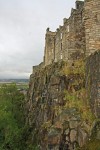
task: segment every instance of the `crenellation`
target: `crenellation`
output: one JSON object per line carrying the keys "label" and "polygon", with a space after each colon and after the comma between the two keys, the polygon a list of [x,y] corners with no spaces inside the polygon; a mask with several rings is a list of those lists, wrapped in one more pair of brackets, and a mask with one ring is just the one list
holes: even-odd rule
{"label": "crenellation", "polygon": [[[60,24],[59,28],[57,28],[55,32],[50,31],[49,27],[48,29],[47,27],[45,38],[44,61],[45,67],[53,62],[57,62],[61,60],[67,61],[71,61],[74,59],[78,59],[80,55],[81,56],[85,56],[86,57],[93,53],[99,49],[100,49],[100,0],[86,0],[84,1],[76,0],[76,6],[74,10],[72,7],[71,12],[71,14],[69,18],[65,18],[63,19],[63,23],[62,27]],[[77,58],[76,56],[76,54],[78,54]],[[72,56],[74,56],[75,54],[75,57]]]}

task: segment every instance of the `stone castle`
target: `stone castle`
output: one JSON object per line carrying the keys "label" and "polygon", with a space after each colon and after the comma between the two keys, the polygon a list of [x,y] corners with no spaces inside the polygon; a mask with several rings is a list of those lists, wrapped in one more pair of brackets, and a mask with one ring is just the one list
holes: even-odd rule
{"label": "stone castle", "polygon": [[66,61],[77,59],[81,56],[83,56],[87,57],[91,54],[98,50],[100,50],[100,0],[86,0],[84,1],[76,0],[76,8],[74,9],[72,8],[70,17],[68,19],[64,18],[63,21],[63,26],[59,26],[59,28],[57,28],[56,32],[52,32],[49,28],[47,28],[45,38],[45,42],[44,59],[42,63],[37,66],[33,66],[33,73],[35,72],[42,67],[46,66],[52,63],[53,62],[57,62],[61,60]]}

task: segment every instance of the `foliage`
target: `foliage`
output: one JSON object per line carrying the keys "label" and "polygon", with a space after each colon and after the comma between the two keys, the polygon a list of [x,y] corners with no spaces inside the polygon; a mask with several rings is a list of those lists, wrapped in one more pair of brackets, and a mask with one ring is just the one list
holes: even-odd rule
{"label": "foliage", "polygon": [[69,64],[65,64],[63,68],[62,69],[62,73],[66,75],[72,75],[75,74],[73,75],[80,74],[82,76],[86,75],[85,74],[85,70],[84,72],[85,68],[85,63],[83,59],[79,59],[79,60],[74,61],[71,66],[70,62]]}
{"label": "foliage", "polygon": [[5,84],[0,87],[0,150],[34,150],[38,150],[38,149],[37,145],[32,143],[32,140],[29,144],[28,142],[31,134],[30,131],[30,127],[25,125],[25,117],[24,113],[25,97],[22,93],[19,92],[15,83],[11,83],[13,84],[5,85]]}
{"label": "foliage", "polygon": [[16,149],[14,150],[20,149],[20,145],[21,143],[20,138],[21,140],[21,135],[22,129],[24,125],[24,110],[23,106],[24,102],[24,95],[19,92],[18,92],[17,88],[15,84],[11,84],[13,85],[2,85],[0,89],[0,148],[1,150],[12,149]]}

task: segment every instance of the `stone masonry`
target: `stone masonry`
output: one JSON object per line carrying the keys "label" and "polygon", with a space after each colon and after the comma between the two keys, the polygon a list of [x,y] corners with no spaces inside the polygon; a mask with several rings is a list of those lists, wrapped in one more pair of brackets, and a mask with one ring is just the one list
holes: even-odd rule
{"label": "stone masonry", "polygon": [[56,32],[52,32],[49,28],[47,28],[45,38],[45,42],[44,59],[42,65],[34,66],[33,72],[37,70],[42,66],[43,67],[48,65],[52,63],[53,62],[57,62],[61,60],[66,61],[77,59],[81,56],[88,56],[96,51],[100,50],[100,0],[88,0],[82,1],[76,0],[76,8],[74,9],[72,8],[70,17],[68,19],[66,18],[63,19],[63,26],[59,26],[59,28],[57,28]]}
{"label": "stone masonry", "polygon": [[85,13],[84,18],[85,26],[86,42],[86,56],[87,56],[94,52],[98,50],[100,50],[100,0],[86,0],[85,3],[85,8],[84,6]]}
{"label": "stone masonry", "polygon": [[56,33],[54,32],[49,31],[49,28],[47,28],[47,30],[45,40],[45,65],[47,65],[51,64],[55,57],[55,39]]}

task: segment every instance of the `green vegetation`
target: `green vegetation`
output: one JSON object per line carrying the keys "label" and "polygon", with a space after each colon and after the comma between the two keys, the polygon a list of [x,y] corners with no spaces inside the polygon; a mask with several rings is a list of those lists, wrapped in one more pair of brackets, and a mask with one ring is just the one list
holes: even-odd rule
{"label": "green vegetation", "polygon": [[61,114],[62,111],[67,108],[76,108],[77,110],[80,114],[83,120],[84,121],[85,121],[91,126],[93,122],[95,119],[95,117],[91,110],[90,106],[89,93],[89,86],[87,90],[85,86],[85,82],[86,77],[85,72],[85,61],[82,57],[81,59],[76,60],[70,63],[62,62],[62,67],[59,73],[60,76],[66,76],[66,80],[68,80],[68,82],[66,82],[67,86],[66,90],[64,90],[62,94],[65,95],[64,100],[64,105],[62,106],[58,105],[53,107],[53,108],[55,112],[56,116],[60,114]]}
{"label": "green vegetation", "polygon": [[91,125],[93,122],[95,118],[92,112],[91,111],[88,99],[86,94],[86,90],[87,89],[83,88],[81,90],[73,92],[73,93],[66,91],[65,94],[66,103],[65,107],[68,108],[72,108],[73,107],[78,108],[76,109],[80,112],[82,119],[85,121],[89,121],[87,122]]}
{"label": "green vegetation", "polygon": [[79,111],[81,115],[83,120],[88,121],[88,123],[92,124],[95,118],[92,112],[91,112],[89,100],[88,94],[84,84],[85,82],[85,61],[82,59],[80,59],[74,62],[72,63],[74,64],[65,64],[65,65],[62,70],[62,72],[63,74],[68,76],[68,78],[72,81],[69,83],[69,87],[65,92],[64,90],[65,94],[65,99],[66,101],[65,108],[70,108],[75,107]]}
{"label": "green vegetation", "polygon": [[16,149],[17,147],[20,148],[20,144],[22,144],[19,142],[21,137],[20,137],[22,130],[22,129],[24,125],[24,110],[23,106],[24,100],[24,95],[18,92],[15,84],[11,84],[13,85],[2,85],[2,87],[0,89],[0,149]]}
{"label": "green vegetation", "polygon": [[79,60],[74,61],[72,65],[69,63],[70,64],[65,63],[64,67],[63,67],[61,72],[66,75],[77,75],[78,74],[82,76],[85,76],[85,61],[83,59],[79,59]]}
{"label": "green vegetation", "polygon": [[2,85],[0,89],[0,150],[35,150],[36,148],[32,146],[27,143],[29,137],[30,131],[29,127],[25,126],[25,118],[24,111],[25,96],[17,90],[17,88],[16,84],[12,84],[8,85]]}
{"label": "green vegetation", "polygon": [[9,86],[9,85],[16,84],[16,87],[19,89],[26,89],[24,90],[28,89],[28,82],[16,82],[18,83],[14,82],[0,82],[0,87],[1,87],[5,84]]}

